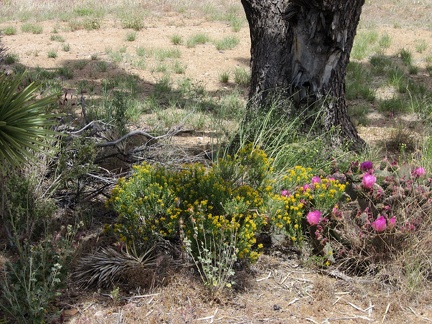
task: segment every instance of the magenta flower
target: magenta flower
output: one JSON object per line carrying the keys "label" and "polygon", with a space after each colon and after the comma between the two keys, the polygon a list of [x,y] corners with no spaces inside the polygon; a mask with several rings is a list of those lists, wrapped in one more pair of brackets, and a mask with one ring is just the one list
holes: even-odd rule
{"label": "magenta flower", "polygon": [[388,220],[388,227],[389,229],[393,229],[395,227],[396,221],[396,217],[394,216]]}
{"label": "magenta flower", "polygon": [[371,189],[374,185],[376,182],[376,177],[371,174],[366,173],[366,174],[363,175],[362,184],[362,186],[366,189]]}
{"label": "magenta flower", "polygon": [[370,161],[365,161],[360,164],[360,170],[363,171],[368,171],[372,169],[373,169],[373,163]]}
{"label": "magenta flower", "polygon": [[413,176],[417,177],[417,178],[422,176],[425,175],[426,172],[424,168],[423,167],[419,167],[415,169],[412,173]]}
{"label": "magenta flower", "polygon": [[302,190],[303,192],[307,190],[308,189],[310,189],[310,185],[308,184],[306,184],[302,186]]}
{"label": "magenta flower", "polygon": [[321,182],[321,178],[318,176],[313,176],[311,182],[312,184],[319,183]]}
{"label": "magenta flower", "polygon": [[378,232],[382,232],[386,230],[387,226],[387,222],[385,217],[381,215],[381,216],[378,217],[371,225],[374,230]]}
{"label": "magenta flower", "polygon": [[285,197],[289,195],[289,192],[286,190],[282,190],[281,193],[282,196]]}
{"label": "magenta flower", "polygon": [[309,224],[312,225],[316,225],[321,221],[321,217],[322,213],[318,210],[313,210],[315,211],[311,211],[308,213],[306,218]]}

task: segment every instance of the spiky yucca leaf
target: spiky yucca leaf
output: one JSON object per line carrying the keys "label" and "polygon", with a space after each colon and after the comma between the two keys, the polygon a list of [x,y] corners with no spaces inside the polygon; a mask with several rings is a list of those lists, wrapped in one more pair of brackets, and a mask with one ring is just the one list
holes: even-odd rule
{"label": "spiky yucca leaf", "polygon": [[22,89],[20,87],[26,74],[12,76],[0,75],[0,172],[4,168],[4,164],[7,163],[13,166],[17,166],[33,156],[32,151],[39,151],[44,145],[42,139],[53,137],[56,133],[47,128],[54,123],[53,114],[47,113],[47,108],[55,102],[57,96],[53,95],[40,99],[36,98],[36,93],[39,88],[37,84],[33,82]]}
{"label": "spiky yucca leaf", "polygon": [[128,270],[139,267],[141,269],[154,267],[156,265],[154,252],[156,246],[153,246],[140,256],[136,256],[124,251],[119,252],[111,248],[105,248],[91,255],[86,256],[81,260],[75,273],[76,282],[80,286],[86,288],[94,286],[101,288],[106,288],[111,287],[123,279]]}

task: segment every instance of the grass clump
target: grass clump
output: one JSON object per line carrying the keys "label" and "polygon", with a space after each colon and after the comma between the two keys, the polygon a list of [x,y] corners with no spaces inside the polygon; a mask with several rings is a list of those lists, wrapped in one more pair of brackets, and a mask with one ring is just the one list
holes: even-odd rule
{"label": "grass clump", "polygon": [[222,72],[219,76],[219,81],[222,83],[227,83],[229,82],[230,74],[229,72]]}
{"label": "grass clump", "polygon": [[232,49],[238,45],[240,41],[238,37],[234,36],[228,36],[220,40],[214,41],[215,46],[217,50],[225,50]]}
{"label": "grass clump", "polygon": [[10,53],[9,53],[4,56],[4,60],[5,64],[10,65],[19,62],[19,58],[18,54]]}
{"label": "grass clump", "polygon": [[378,39],[378,33],[375,31],[369,31],[363,32],[357,34],[355,38],[353,48],[351,53],[351,57],[357,60],[361,60],[365,58],[371,54],[375,51],[374,46]]}
{"label": "grass clump", "polygon": [[65,52],[69,52],[70,50],[70,45],[69,43],[65,43],[64,45],[63,43],[62,50]]}
{"label": "grass clump", "polygon": [[364,99],[368,101],[372,101],[375,99],[375,95],[374,90],[370,87],[372,82],[372,76],[368,70],[360,63],[354,62],[350,62],[347,68],[346,95],[347,99],[351,100],[354,99]]}
{"label": "grass clump", "polygon": [[43,32],[43,27],[39,25],[31,23],[23,23],[21,27],[21,31],[25,33],[40,34]]}
{"label": "grass clump", "polygon": [[176,35],[172,35],[170,39],[172,44],[175,45],[179,45],[183,44],[183,37],[181,35],[175,34]]}
{"label": "grass clump", "polygon": [[136,14],[130,13],[131,14],[126,14],[122,15],[120,19],[122,28],[127,29],[132,29],[136,31],[141,31],[144,27],[144,22],[143,18],[140,14]]}
{"label": "grass clump", "polygon": [[2,33],[7,36],[14,35],[16,35],[17,31],[16,27],[12,26],[7,26],[2,29]]}
{"label": "grass clump", "polygon": [[250,78],[251,78],[249,70],[248,70],[244,68],[237,67],[234,71],[234,82],[239,85],[245,87],[249,86],[250,82]]}
{"label": "grass clump", "polygon": [[130,32],[126,34],[126,41],[127,41],[131,42],[136,40],[137,34],[134,30],[133,32]]}
{"label": "grass clump", "polygon": [[49,50],[47,54],[48,58],[57,58],[58,55],[56,50]]}
{"label": "grass clump", "polygon": [[61,35],[53,34],[55,35],[51,35],[50,38],[51,41],[61,42],[65,42],[64,36],[63,38]]}
{"label": "grass clump", "polygon": [[186,44],[188,48],[196,47],[194,46],[201,44],[205,44],[210,41],[210,39],[208,35],[204,33],[199,33],[197,34],[196,34],[187,39],[187,40]]}

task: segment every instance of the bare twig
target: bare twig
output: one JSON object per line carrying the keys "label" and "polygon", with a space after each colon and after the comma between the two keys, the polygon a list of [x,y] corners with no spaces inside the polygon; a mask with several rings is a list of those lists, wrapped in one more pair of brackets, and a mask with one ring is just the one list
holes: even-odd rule
{"label": "bare twig", "polygon": [[387,306],[382,319],[381,323],[384,323],[386,316],[390,307],[391,303],[390,302]]}

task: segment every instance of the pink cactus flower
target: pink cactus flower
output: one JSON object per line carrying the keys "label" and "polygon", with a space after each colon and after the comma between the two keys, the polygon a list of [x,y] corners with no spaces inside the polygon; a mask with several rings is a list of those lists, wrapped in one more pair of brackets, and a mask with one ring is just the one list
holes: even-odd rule
{"label": "pink cactus flower", "polygon": [[387,226],[387,222],[385,217],[381,215],[371,224],[372,228],[377,232],[382,232],[386,230]]}
{"label": "pink cactus flower", "polygon": [[424,168],[423,167],[419,167],[415,169],[412,173],[413,176],[417,178],[422,176],[425,175],[426,172]]}
{"label": "pink cactus flower", "polygon": [[388,227],[389,229],[393,229],[395,227],[396,221],[396,217],[394,216],[388,220]]}
{"label": "pink cactus flower", "polygon": [[367,173],[363,175],[362,184],[363,188],[367,189],[371,189],[374,185],[376,182],[376,177],[371,174]]}
{"label": "pink cactus flower", "polygon": [[281,193],[282,196],[285,197],[289,195],[289,192],[286,190],[282,190]]}
{"label": "pink cactus flower", "polygon": [[306,218],[308,223],[311,225],[317,225],[321,221],[321,217],[322,213],[320,211],[316,210],[312,211],[311,211],[308,213]]}
{"label": "pink cactus flower", "polygon": [[319,183],[321,182],[321,178],[318,176],[313,176],[311,182],[312,184]]}

